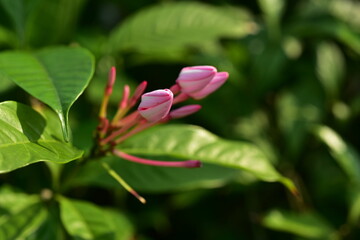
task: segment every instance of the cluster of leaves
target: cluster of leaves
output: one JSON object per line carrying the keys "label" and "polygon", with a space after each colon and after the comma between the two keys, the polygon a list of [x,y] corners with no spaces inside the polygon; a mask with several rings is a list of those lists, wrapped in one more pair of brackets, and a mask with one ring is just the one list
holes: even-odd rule
{"label": "cluster of leaves", "polygon": [[[356,14],[360,9],[359,3],[349,0],[300,1],[289,7],[284,0],[258,0],[256,7],[232,5],[218,6],[194,2],[176,2],[154,5],[148,8],[104,1],[69,0],[0,0],[0,94],[0,152],[0,214],[0,239],[129,239],[136,234],[139,238],[180,239],[191,236],[195,239],[288,239],[340,239],[344,237],[358,237],[358,222],[360,214],[360,159],[356,149],[360,144],[356,134],[360,111],[359,84],[355,81],[360,74],[356,65],[360,51],[359,19]],[[151,88],[170,86],[182,65],[211,65],[230,73],[229,83],[218,92],[203,101],[203,109],[188,120],[209,130],[180,122],[150,129],[131,138],[118,146],[123,152],[164,160],[199,159],[205,164],[201,169],[171,169],[140,165],[109,156],[101,159],[92,159],[88,152],[92,146],[92,133],[96,125],[96,112],[100,104],[107,72],[113,64],[121,71],[119,82],[136,85],[136,80],[148,79]],[[150,193],[181,192],[177,194],[163,195],[155,202],[156,196],[151,194],[147,210],[134,203],[100,165],[100,161],[106,162],[138,191]],[[121,9],[132,9],[131,14],[105,34],[105,28],[119,19]],[[288,194],[295,189],[291,181],[283,175],[295,180],[299,190],[299,198]],[[89,28],[85,21],[98,15],[97,26]],[[121,86],[116,86],[113,105],[120,99]],[[292,191],[286,191],[277,184],[262,183],[258,180],[282,183]],[[103,10],[108,18],[100,18]],[[280,175],[274,166],[284,174]]]}

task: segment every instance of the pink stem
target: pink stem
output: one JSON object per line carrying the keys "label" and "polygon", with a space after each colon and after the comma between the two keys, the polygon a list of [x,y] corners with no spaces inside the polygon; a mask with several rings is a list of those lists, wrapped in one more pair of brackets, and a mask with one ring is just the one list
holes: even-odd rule
{"label": "pink stem", "polygon": [[176,103],[182,102],[190,98],[189,97],[188,95],[184,93],[180,93],[179,95],[174,98],[173,103],[174,104],[178,104]]}
{"label": "pink stem", "polygon": [[106,118],[100,118],[100,123],[98,131],[100,135],[100,136],[102,139],[105,135],[109,127],[109,120]]}
{"label": "pink stem", "polygon": [[130,124],[135,121],[139,120],[140,114],[139,115],[138,111],[136,111],[132,113],[122,119],[118,120],[117,122],[113,124],[113,126],[118,127],[124,126]]}
{"label": "pink stem", "polygon": [[129,108],[133,107],[139,99],[144,92],[147,86],[147,81],[143,81],[143,82],[139,84],[134,93],[132,97],[130,98],[129,103]]}
{"label": "pink stem", "polygon": [[170,89],[173,93],[175,95],[179,93],[180,91],[180,86],[178,84],[174,84],[174,85],[170,87]]}
{"label": "pink stem", "polygon": [[112,67],[109,72],[109,75],[107,85],[104,92],[104,96],[101,104],[99,116],[101,118],[106,118],[107,108],[108,102],[113,90],[113,86],[115,82],[116,78],[116,71],[115,67]]}
{"label": "pink stem", "polygon": [[118,144],[122,142],[128,138],[136,134],[137,133],[142,131],[158,123],[152,123],[144,122],[146,123],[141,123],[133,129],[127,133],[116,140],[113,142],[116,144]]}
{"label": "pink stem", "polygon": [[128,124],[123,126],[119,129],[113,132],[107,137],[100,141],[100,145],[104,145],[115,139],[117,137],[124,133],[129,129],[138,123],[138,122],[135,118],[134,121],[130,121]]}
{"label": "pink stem", "polygon": [[131,88],[127,85],[125,85],[123,90],[123,94],[122,99],[120,103],[119,108],[123,109],[127,107],[129,99],[130,89]]}
{"label": "pink stem", "polygon": [[141,158],[127,154],[118,150],[114,149],[113,152],[116,155],[126,160],[142,164],[155,166],[170,167],[175,167],[192,168],[196,168],[201,167],[201,162],[197,160],[177,161],[164,161],[152,160]]}

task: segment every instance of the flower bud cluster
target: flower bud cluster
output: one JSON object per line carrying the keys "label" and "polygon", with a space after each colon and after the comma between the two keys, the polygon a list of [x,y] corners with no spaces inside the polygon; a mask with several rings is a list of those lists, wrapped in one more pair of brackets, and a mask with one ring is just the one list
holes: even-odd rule
{"label": "flower bud cluster", "polygon": [[[99,116],[100,122],[97,128],[97,133],[96,137],[97,143],[97,147],[94,151],[94,155],[102,156],[110,153],[123,159],[138,163],[157,166],[170,167],[178,167],[193,168],[201,166],[201,162],[197,160],[178,161],[178,162],[161,161],[146,159],[130,155],[114,147],[128,138],[148,128],[161,123],[164,123],[172,119],[178,119],[195,113],[201,109],[201,106],[196,104],[183,106],[172,110],[173,105],[177,104],[191,98],[198,100],[204,98],[218,89],[221,85],[225,83],[229,75],[227,72],[217,72],[216,68],[212,66],[194,66],[192,67],[186,67],[181,70],[175,84],[168,89],[162,89],[144,93],[147,85],[146,81],[142,82],[135,90],[131,97],[129,85],[125,85],[123,91],[122,98],[118,106],[118,110],[111,121],[107,118],[107,107],[110,96],[112,92],[116,77],[116,71],[114,67],[111,68],[107,85],[105,89],[104,96],[101,106]],[[139,101],[140,100],[137,110],[129,113]],[[128,190],[135,195],[137,194],[132,189]],[[130,189],[129,185],[125,188]]]}

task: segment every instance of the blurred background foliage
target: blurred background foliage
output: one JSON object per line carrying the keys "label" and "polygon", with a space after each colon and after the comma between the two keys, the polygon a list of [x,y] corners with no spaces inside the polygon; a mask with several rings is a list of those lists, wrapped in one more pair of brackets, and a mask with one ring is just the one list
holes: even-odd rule
{"label": "blurred background foliage", "polygon": [[[295,181],[300,191],[300,198],[295,198],[279,184],[261,183],[246,174],[227,184],[206,184],[160,192],[142,191],[148,202],[144,207],[118,187],[98,185],[83,187],[79,178],[79,188],[68,193],[70,197],[84,199],[105,207],[115,207],[129,219],[119,224],[135,234],[133,239],[230,239],[359,239],[360,193],[360,126],[360,2],[353,0],[300,0],[296,1],[274,0],[208,0],[204,1],[144,0],[135,1],[115,0],[0,0],[0,50],[16,49],[29,50],[54,45],[80,45],[90,50],[96,57],[96,74],[89,87],[70,113],[75,145],[86,150],[91,146],[93,131],[107,73],[111,66],[117,66],[119,76],[112,102],[115,108],[121,94],[121,87],[126,83],[133,86],[144,80],[149,81],[149,90],[171,86],[182,66],[193,65],[214,65],[221,71],[229,71],[230,80],[216,93],[201,101],[203,108],[200,112],[181,121],[202,126],[224,138],[249,141],[260,147],[281,173]],[[46,168],[36,164],[0,177],[1,184],[10,184],[28,193],[37,193],[48,186]],[[5,79],[0,85],[0,100],[27,100],[27,95]],[[150,185],[153,180],[149,177],[146,181]],[[229,170],[229,180],[234,172]]]}

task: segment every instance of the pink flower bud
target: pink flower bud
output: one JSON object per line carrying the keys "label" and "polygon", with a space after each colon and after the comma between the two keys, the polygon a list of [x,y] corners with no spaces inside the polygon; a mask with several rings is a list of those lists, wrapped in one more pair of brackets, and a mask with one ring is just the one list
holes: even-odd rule
{"label": "pink flower bud", "polygon": [[169,114],[171,119],[175,119],[184,117],[192,114],[200,110],[201,109],[201,105],[188,105],[179,108],[175,110],[172,110]]}
{"label": "pink flower bud", "polygon": [[182,92],[186,93],[190,93],[199,91],[205,87],[211,80],[215,75],[217,71],[215,67],[211,66],[195,66],[191,67],[186,67],[182,69],[176,81],[177,83],[180,87]]}
{"label": "pink flower bud", "polygon": [[196,92],[188,93],[188,95],[197,100],[201,99],[207,96],[215,91],[225,83],[229,76],[230,75],[226,72],[218,72],[220,73],[216,73],[215,77],[202,89]]}
{"label": "pink flower bud", "polygon": [[167,116],[169,112],[172,105],[173,99],[173,94],[169,89],[165,89],[163,90],[157,90],[150,92],[146,93],[142,95],[140,104],[138,108],[140,115],[150,122],[156,122],[162,119]]}

